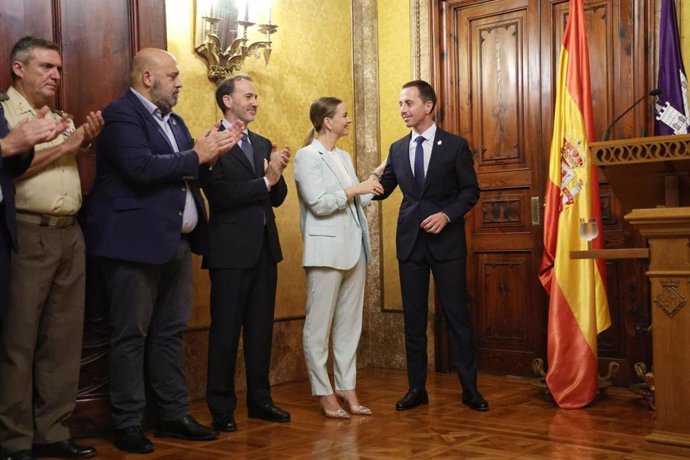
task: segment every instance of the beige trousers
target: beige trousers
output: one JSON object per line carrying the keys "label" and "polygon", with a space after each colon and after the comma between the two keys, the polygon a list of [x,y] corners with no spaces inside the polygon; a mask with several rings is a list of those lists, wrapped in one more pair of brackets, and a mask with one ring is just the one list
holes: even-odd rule
{"label": "beige trousers", "polygon": [[303,335],[303,346],[313,394],[319,396],[333,393],[327,369],[329,338],[332,338],[333,358],[335,385],[337,391],[354,389],[356,385],[356,354],[362,327],[363,301],[366,272],[366,259],[363,251],[355,267],[348,270],[340,270],[323,267],[305,267],[307,278],[307,294],[306,317]]}
{"label": "beige trousers", "polygon": [[0,446],[7,452],[30,449],[33,443],[40,444],[56,442],[70,438],[69,430],[62,424],[74,409],[78,384],[84,312],[85,267],[84,244],[81,229],[77,224],[61,229],[18,221],[19,252],[12,257],[9,302],[0,319]]}

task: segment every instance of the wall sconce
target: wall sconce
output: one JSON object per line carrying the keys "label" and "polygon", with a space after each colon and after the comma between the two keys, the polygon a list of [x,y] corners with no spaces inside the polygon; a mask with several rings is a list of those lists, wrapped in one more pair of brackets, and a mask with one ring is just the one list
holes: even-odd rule
{"label": "wall sconce", "polygon": [[[278,25],[271,23],[271,6],[270,1],[244,0],[197,0],[196,7],[196,23],[197,31],[196,36],[195,51],[206,61],[208,69],[208,78],[217,85],[235,72],[240,70],[246,57],[252,56],[258,59],[263,55],[266,65],[268,65],[272,49],[271,35],[277,32]],[[257,16],[256,9],[266,13],[266,22],[257,26],[259,39],[251,42],[247,33],[258,23],[251,20]],[[250,3],[254,14],[250,15]],[[241,26],[241,35],[237,32]]]}

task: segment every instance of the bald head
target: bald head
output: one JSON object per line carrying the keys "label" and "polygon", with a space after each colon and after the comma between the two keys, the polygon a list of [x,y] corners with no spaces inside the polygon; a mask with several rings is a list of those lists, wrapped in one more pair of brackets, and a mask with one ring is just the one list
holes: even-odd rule
{"label": "bald head", "polygon": [[182,83],[179,77],[180,71],[174,56],[165,50],[153,48],[144,48],[135,55],[132,62],[130,76],[130,85],[137,91],[157,106],[163,114],[169,113],[176,104]]}

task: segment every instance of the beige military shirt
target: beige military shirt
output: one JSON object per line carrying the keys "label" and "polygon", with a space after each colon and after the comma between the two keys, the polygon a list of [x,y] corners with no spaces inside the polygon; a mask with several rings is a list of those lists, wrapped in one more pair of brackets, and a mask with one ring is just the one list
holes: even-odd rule
{"label": "beige military shirt", "polygon": [[[49,165],[39,173],[25,180],[15,181],[16,195],[16,209],[28,212],[64,216],[75,215],[81,207],[82,201],[81,186],[75,154],[64,156]],[[2,102],[7,122],[11,128],[24,117],[35,117],[35,111],[24,97],[15,88],[10,87],[7,92],[8,100]],[[56,146],[64,142],[74,130],[74,125],[70,119],[69,129],[52,141],[34,146],[36,151]],[[60,115],[51,112],[48,116],[59,119]]]}

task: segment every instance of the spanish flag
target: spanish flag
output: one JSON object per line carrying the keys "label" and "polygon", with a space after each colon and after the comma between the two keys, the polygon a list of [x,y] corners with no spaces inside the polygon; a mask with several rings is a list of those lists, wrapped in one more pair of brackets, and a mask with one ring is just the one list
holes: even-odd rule
{"label": "spanish flag", "polygon": [[593,139],[593,122],[591,100],[589,59],[582,0],[570,0],[568,18],[560,54],[548,182],[546,188],[546,201],[544,237],[544,252],[540,269],[540,280],[550,297],[548,323],[548,368],[546,383],[556,403],[563,408],[580,408],[591,402],[597,391],[597,334],[609,327],[610,322],[605,286],[605,267],[601,259],[570,259],[570,250],[587,250],[587,242],[579,236],[580,220],[595,218],[600,234],[593,242],[593,248],[601,248],[601,217],[597,171],[589,156],[588,145]]}

